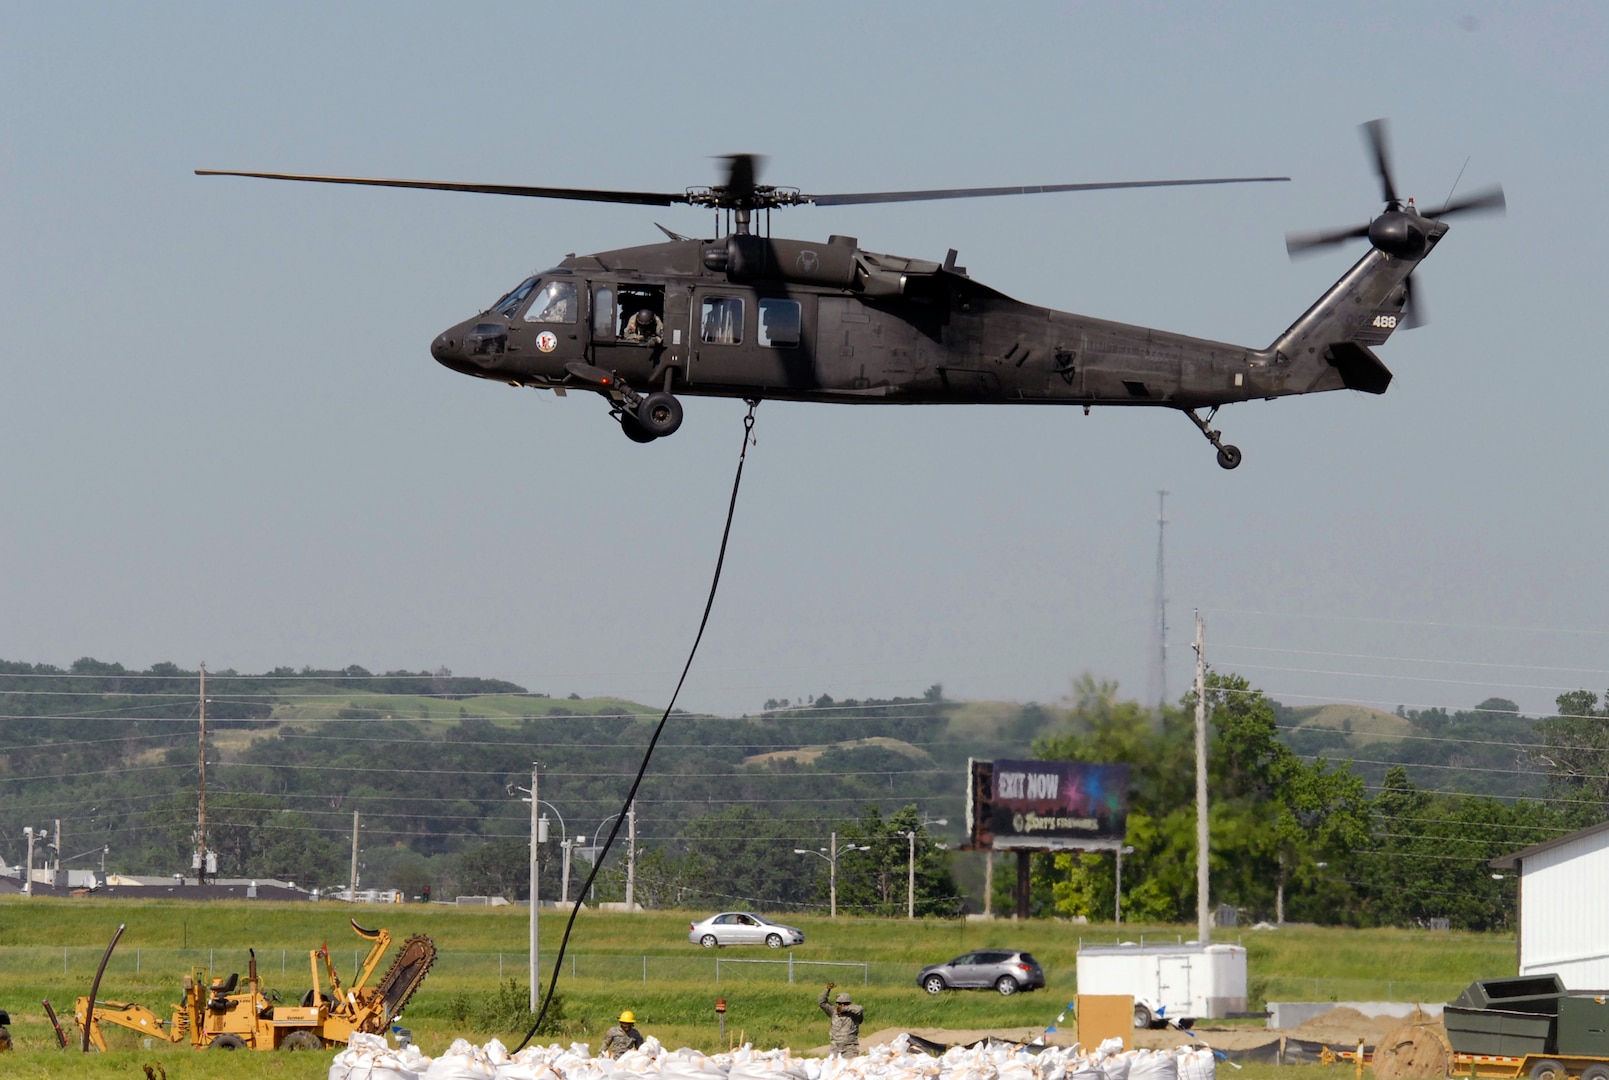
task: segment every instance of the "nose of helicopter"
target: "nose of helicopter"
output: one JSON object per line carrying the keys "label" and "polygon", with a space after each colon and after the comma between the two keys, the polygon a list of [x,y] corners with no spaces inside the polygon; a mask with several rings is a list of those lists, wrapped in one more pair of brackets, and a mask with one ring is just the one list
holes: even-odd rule
{"label": "nose of helicopter", "polygon": [[448,330],[441,333],[433,341],[430,348],[431,354],[438,362],[451,367],[459,355],[458,342],[452,331]]}

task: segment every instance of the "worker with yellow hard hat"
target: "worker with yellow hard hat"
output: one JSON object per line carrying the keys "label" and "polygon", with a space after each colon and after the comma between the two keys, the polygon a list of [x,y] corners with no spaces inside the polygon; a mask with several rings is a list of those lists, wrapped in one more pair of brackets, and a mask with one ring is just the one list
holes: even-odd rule
{"label": "worker with yellow hard hat", "polygon": [[613,1058],[640,1047],[644,1038],[641,1032],[636,1029],[634,1012],[627,1010],[621,1013],[616,1024],[605,1034],[600,1051],[601,1055]]}

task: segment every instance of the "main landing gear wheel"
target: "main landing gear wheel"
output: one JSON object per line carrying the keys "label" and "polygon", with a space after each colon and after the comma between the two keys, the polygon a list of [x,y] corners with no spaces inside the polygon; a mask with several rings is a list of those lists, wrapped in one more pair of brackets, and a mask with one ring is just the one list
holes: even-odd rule
{"label": "main landing gear wheel", "polygon": [[683,411],[680,401],[673,395],[662,390],[648,395],[636,412],[637,419],[642,428],[656,437],[663,437],[673,434],[679,427],[683,417]]}
{"label": "main landing gear wheel", "polygon": [[619,422],[624,434],[632,441],[638,443],[648,443],[654,441],[658,436],[644,427],[635,414],[629,413],[621,413]]}
{"label": "main landing gear wheel", "polygon": [[1186,414],[1208,440],[1217,449],[1217,462],[1222,469],[1229,470],[1235,469],[1241,463],[1242,454],[1238,447],[1223,443],[1221,439],[1221,432],[1210,427],[1211,422],[1219,407],[1213,406],[1205,419],[1199,417],[1193,409],[1184,410]]}

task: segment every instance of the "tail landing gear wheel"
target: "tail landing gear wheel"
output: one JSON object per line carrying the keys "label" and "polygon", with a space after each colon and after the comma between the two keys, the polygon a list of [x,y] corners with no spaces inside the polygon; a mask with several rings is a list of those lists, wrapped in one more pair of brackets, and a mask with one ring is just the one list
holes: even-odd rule
{"label": "tail landing gear wheel", "polygon": [[652,433],[654,437],[664,437],[674,433],[679,427],[683,417],[682,407],[678,399],[670,393],[660,391],[648,395],[643,401],[636,414],[638,422],[644,430]]}
{"label": "tail landing gear wheel", "polygon": [[1224,470],[1231,470],[1238,467],[1242,459],[1241,451],[1236,447],[1222,442],[1220,431],[1213,429],[1210,425],[1218,410],[1218,406],[1213,406],[1205,419],[1199,417],[1193,409],[1183,410],[1188,418],[1196,425],[1203,435],[1217,449],[1217,462]]}
{"label": "tail landing gear wheel", "polygon": [[644,428],[636,416],[630,413],[623,413],[620,417],[620,425],[627,438],[636,443],[649,443],[656,439],[657,435]]}

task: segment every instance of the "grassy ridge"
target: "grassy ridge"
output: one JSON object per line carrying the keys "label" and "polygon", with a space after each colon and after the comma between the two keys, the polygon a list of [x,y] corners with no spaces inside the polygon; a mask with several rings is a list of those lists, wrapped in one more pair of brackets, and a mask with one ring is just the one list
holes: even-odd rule
{"label": "grassy ridge", "polygon": [[[795,983],[788,984],[786,964],[735,964],[736,960],[785,960],[787,954],[758,949],[700,950],[685,940],[690,913],[656,912],[634,916],[585,912],[578,919],[560,982],[570,1038],[594,1042],[622,1008],[634,1009],[644,1030],[668,1045],[718,1049],[714,999],[728,999],[727,1031],[764,1047],[786,1045],[801,1053],[825,1042],[825,1023],[814,1002],[828,976],[841,984],[867,1007],[867,1032],[889,1027],[1045,1027],[1072,998],[1078,944],[1115,941],[1115,928],[1046,922],[986,924],[928,921],[798,918],[808,943],[793,951]],[[138,1001],[166,1015],[184,970],[212,959],[217,974],[245,970],[246,948],[255,948],[266,985],[298,997],[307,986],[307,950],[327,941],[344,978],[365,944],[346,926],[348,917],[388,928],[396,940],[420,931],[435,939],[441,957],[406,1015],[424,1052],[436,1054],[460,1035],[481,1043],[496,1034],[512,1046],[524,1032],[474,1032],[452,1019],[464,1003],[491,995],[500,977],[525,982],[526,913],[520,909],[460,909],[443,905],[351,908],[344,905],[224,903],[203,906],[169,901],[100,901],[0,900],[0,1006],[11,1010],[19,1053],[5,1063],[8,1076],[138,1076],[140,1062],[160,1059],[186,1076],[225,1076],[209,1055],[163,1045],[144,1051],[130,1033],[126,1050],[89,1063],[59,1054],[37,1002],[48,996],[62,1013],[87,989],[106,942],[120,921],[128,926],[102,987],[102,998]],[[1219,933],[1246,945],[1253,997],[1265,991],[1276,998],[1446,1000],[1474,978],[1513,974],[1513,938],[1441,932],[1288,927],[1272,932]],[[971,949],[997,944],[1030,949],[1046,967],[1049,991],[1006,998],[992,993],[923,994],[913,983],[917,968]],[[231,1054],[232,1077],[324,1077],[327,1055]],[[563,918],[551,912],[542,919],[542,956],[549,971],[563,932]],[[1170,940],[1194,928],[1124,926],[1123,939]],[[865,964],[865,968],[810,968],[805,961]]]}

